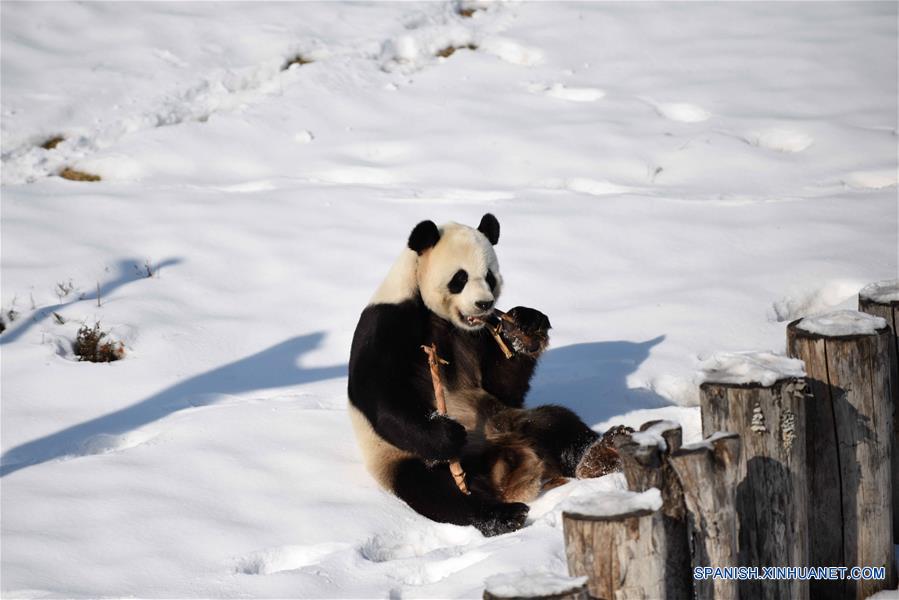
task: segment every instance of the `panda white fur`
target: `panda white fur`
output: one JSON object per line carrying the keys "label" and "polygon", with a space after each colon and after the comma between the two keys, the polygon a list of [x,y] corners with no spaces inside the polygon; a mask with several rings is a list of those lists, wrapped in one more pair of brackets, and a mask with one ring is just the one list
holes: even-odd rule
{"label": "panda white fur", "polygon": [[[494,247],[499,237],[499,224],[493,215],[485,214],[477,229],[451,222],[439,228],[431,221],[422,221],[412,231],[406,247],[362,313],[354,335],[349,366],[350,415],[368,469],[381,485],[398,496],[416,511],[436,521],[475,526],[488,536],[521,528],[528,512],[527,504],[547,485],[590,471],[586,455],[602,453],[604,441],[569,410],[555,405],[526,410],[522,408],[538,356],[519,353],[507,360],[483,324],[470,318],[489,315],[503,287]],[[441,377],[446,390],[447,416],[436,414],[430,370],[421,346],[433,343],[448,364],[441,366]],[[524,330],[545,333],[551,326],[546,316],[532,308],[518,307],[508,311]],[[446,463],[460,458],[472,494],[466,496],[456,487]]]}

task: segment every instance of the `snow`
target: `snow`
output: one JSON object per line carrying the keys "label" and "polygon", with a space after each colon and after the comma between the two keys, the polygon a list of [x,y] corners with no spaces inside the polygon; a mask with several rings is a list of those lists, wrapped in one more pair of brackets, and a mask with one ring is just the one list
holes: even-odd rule
{"label": "snow", "polygon": [[667,448],[667,443],[662,434],[664,432],[679,426],[679,424],[672,421],[662,420],[649,427],[644,431],[636,431],[631,434],[631,439],[639,445],[648,446],[656,446],[664,452]]}
{"label": "snow", "polygon": [[546,572],[532,572],[520,571],[516,572],[499,574],[489,577],[485,582],[485,590],[499,598],[514,598],[533,597],[565,594],[578,589],[586,583],[587,576],[569,577]]}
{"label": "snow", "polygon": [[804,318],[797,324],[797,328],[809,333],[826,336],[872,335],[886,327],[886,319],[853,310],[839,310],[827,314]]}
{"label": "snow", "polygon": [[[563,403],[599,431],[661,418],[681,423],[687,443],[701,438],[696,373],[701,357],[744,349],[783,350],[785,321],[852,306],[865,283],[897,277],[895,3],[485,3],[469,18],[460,17],[456,3],[0,3],[2,236],[0,308],[9,328],[0,335],[3,597],[479,597],[488,576],[545,565],[550,573],[566,574],[560,515],[563,500],[623,489],[620,475],[566,484],[535,500],[525,529],[487,540],[474,529],[431,523],[376,486],[363,468],[346,411],[346,365],[355,321],[420,219],[475,223],[489,210],[502,222],[498,252],[506,286],[499,307],[534,306],[550,315],[554,329],[527,403]],[[110,364],[76,363],[70,346],[80,325],[98,321],[126,346],[126,359]],[[98,183],[69,182],[53,175],[68,166],[103,176]],[[52,151],[37,147],[56,134],[66,138]],[[314,61],[280,70],[297,53]],[[72,281],[73,291],[57,296],[57,283]],[[435,54],[451,45],[461,47],[445,59]]]}
{"label": "snow", "polygon": [[763,386],[770,386],[779,380],[804,377],[806,373],[803,361],[768,352],[751,351],[718,353],[700,363],[701,370],[698,378],[700,383],[704,382],[731,385],[759,384]]}
{"label": "snow", "polygon": [[681,449],[685,451],[688,451],[700,449],[705,449],[712,450],[714,447],[714,442],[722,438],[736,434],[729,432],[717,431],[708,437],[692,443],[683,445]]}
{"label": "snow", "polygon": [[612,518],[633,513],[639,511],[656,511],[662,506],[661,492],[656,488],[651,488],[643,492],[635,492],[627,490],[617,490],[589,496],[578,496],[569,498],[561,507],[564,512],[590,517],[605,518]]}
{"label": "snow", "polygon": [[888,304],[894,302],[899,302],[899,279],[887,280],[871,283],[860,290],[859,297],[881,304]]}

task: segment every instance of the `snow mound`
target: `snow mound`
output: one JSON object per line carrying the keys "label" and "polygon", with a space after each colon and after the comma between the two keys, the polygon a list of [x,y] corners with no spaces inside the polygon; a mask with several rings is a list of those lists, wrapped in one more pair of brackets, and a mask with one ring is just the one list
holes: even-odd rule
{"label": "snow mound", "polygon": [[644,492],[635,492],[624,490],[616,490],[589,496],[578,496],[567,499],[561,507],[564,512],[581,515],[588,517],[609,518],[644,510],[656,511],[662,506],[662,500],[660,492],[657,488],[651,488]]}
{"label": "snow mound", "polygon": [[823,285],[810,288],[801,288],[772,303],[768,318],[780,322],[794,320],[798,318],[831,311],[839,307],[843,303],[853,299],[859,287],[858,280],[845,280],[841,279],[827,282]]}
{"label": "snow mound", "polygon": [[722,353],[715,354],[701,363],[700,382],[741,385],[757,383],[766,386],[773,385],[776,381],[789,378],[805,377],[804,363],[800,360],[767,352],[748,351],[750,352]]}
{"label": "snow mound", "polygon": [[519,571],[494,575],[485,580],[485,591],[499,598],[516,598],[558,595],[569,593],[578,589],[586,583],[587,576],[569,577],[542,571],[535,572]]}
{"label": "snow mound", "polygon": [[895,279],[891,280],[885,280],[872,283],[866,286],[859,291],[859,297],[876,303],[887,304],[899,301],[899,280]]}
{"label": "snow mound", "polygon": [[870,335],[887,326],[885,319],[857,311],[849,310],[840,310],[828,314],[804,318],[798,323],[797,328],[806,332],[824,336]]}

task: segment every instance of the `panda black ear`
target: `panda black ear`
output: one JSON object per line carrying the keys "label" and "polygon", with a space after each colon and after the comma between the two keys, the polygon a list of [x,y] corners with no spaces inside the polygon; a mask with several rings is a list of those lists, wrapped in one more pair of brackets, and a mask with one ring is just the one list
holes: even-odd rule
{"label": "panda black ear", "polygon": [[429,220],[425,220],[416,225],[409,236],[408,243],[408,247],[419,255],[430,248],[436,245],[440,238],[440,233],[435,223]]}
{"label": "panda black ear", "polygon": [[495,216],[490,213],[486,213],[482,218],[477,229],[485,235],[492,245],[496,245],[499,239],[500,227],[499,223]]}

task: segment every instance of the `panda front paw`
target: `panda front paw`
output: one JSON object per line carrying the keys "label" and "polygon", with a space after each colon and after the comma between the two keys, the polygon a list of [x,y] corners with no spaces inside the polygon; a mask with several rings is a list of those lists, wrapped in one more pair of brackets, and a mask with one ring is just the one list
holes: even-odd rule
{"label": "panda front paw", "polygon": [[485,514],[474,522],[475,527],[485,536],[490,537],[518,530],[524,525],[529,511],[529,505],[522,503],[499,503],[490,506],[485,510]]}
{"label": "panda front paw", "polygon": [[502,320],[502,335],[509,342],[516,353],[536,358],[548,345],[548,331],[551,327],[548,317],[538,310],[519,306],[508,311]]}
{"label": "panda front paw", "polygon": [[467,431],[460,423],[444,415],[435,414],[431,420],[430,437],[435,449],[429,459],[440,462],[447,461],[459,457],[467,440]]}
{"label": "panda front paw", "polygon": [[519,329],[528,334],[538,334],[546,336],[551,326],[549,319],[545,314],[533,308],[519,306],[511,309],[506,313],[515,321]]}

